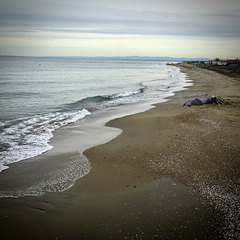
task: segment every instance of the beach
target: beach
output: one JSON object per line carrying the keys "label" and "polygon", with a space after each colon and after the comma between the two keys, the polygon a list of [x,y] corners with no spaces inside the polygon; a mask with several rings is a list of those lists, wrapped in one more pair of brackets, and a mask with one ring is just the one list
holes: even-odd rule
{"label": "beach", "polygon": [[[195,83],[184,91],[179,91],[165,103],[158,104],[150,110],[110,121],[107,126],[121,129],[122,133],[116,138],[107,143],[89,149],[83,152],[91,164],[91,169],[89,173],[75,182],[74,186],[63,192],[46,194],[38,197],[6,198],[0,199],[0,213],[1,239],[156,239],[238,239],[240,235],[239,223],[240,195],[239,185],[240,167],[240,130],[239,126],[240,100],[239,96],[240,88],[240,76],[232,77],[201,68],[192,64],[182,63],[176,65]],[[183,107],[184,102],[196,96],[205,94],[214,95],[222,99],[224,104],[220,105],[206,105],[187,107]],[[60,153],[57,158],[65,158],[64,154]],[[14,166],[19,168],[20,163]]]}

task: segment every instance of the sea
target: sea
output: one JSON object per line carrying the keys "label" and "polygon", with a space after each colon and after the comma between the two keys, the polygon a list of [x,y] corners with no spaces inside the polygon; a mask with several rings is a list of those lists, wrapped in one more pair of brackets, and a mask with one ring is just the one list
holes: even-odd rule
{"label": "sea", "polygon": [[[108,59],[89,59],[54,57],[16,57],[0,56],[0,175],[11,167],[14,163],[26,160],[45,153],[53,148],[50,142],[57,130],[78,122],[84,119],[84,122],[88,121],[89,116],[100,115],[111,109],[111,113],[120,108],[123,111],[131,106],[133,110],[135,105],[159,103],[167,101],[167,98],[174,95],[174,92],[182,90],[186,87],[191,85],[189,79],[176,67],[169,65],[164,61],[143,61]],[[145,108],[138,108],[141,113]]]}

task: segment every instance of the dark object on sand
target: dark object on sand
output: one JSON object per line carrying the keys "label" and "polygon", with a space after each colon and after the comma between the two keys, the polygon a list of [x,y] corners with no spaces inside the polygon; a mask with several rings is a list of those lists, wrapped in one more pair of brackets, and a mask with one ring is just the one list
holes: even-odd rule
{"label": "dark object on sand", "polygon": [[198,105],[202,105],[203,103],[200,99],[196,98],[195,99],[187,101],[188,102],[185,102],[183,106],[187,106]]}
{"label": "dark object on sand", "polygon": [[200,95],[202,96],[197,96],[197,97],[191,100],[189,100],[182,105],[185,106],[200,105],[205,104],[217,104],[219,105],[223,103],[216,97],[214,96],[204,95]]}
{"label": "dark object on sand", "polygon": [[206,100],[206,104],[218,104],[219,105],[223,103],[221,102],[219,102],[221,101],[216,98],[218,97],[212,96]]}

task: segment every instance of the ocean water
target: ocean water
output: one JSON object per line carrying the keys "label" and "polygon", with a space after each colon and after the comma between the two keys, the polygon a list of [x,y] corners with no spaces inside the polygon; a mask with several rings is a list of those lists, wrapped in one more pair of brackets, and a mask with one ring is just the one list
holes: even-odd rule
{"label": "ocean water", "polygon": [[88,60],[73,58],[45,58],[23,57],[0,57],[0,172],[10,167],[12,163],[17,162],[37,156],[53,148],[49,143],[56,130],[83,119],[87,119],[89,115],[99,114],[103,110],[127,106],[131,104],[142,103],[163,102],[168,97],[174,95],[175,91],[181,90],[186,86],[190,85],[186,79],[184,74],[180,72],[178,68],[167,65],[167,62],[157,61],[104,60]]}

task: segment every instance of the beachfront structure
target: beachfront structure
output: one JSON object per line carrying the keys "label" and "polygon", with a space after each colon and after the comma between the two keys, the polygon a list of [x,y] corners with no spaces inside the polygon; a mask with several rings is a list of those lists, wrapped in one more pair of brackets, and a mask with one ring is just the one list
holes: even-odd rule
{"label": "beachfront structure", "polygon": [[220,65],[225,66],[229,65],[234,66],[240,65],[240,60],[239,58],[235,59],[222,59],[222,60],[218,58],[215,58],[217,59],[206,61],[192,61],[187,63],[197,63],[203,65],[211,66]]}

